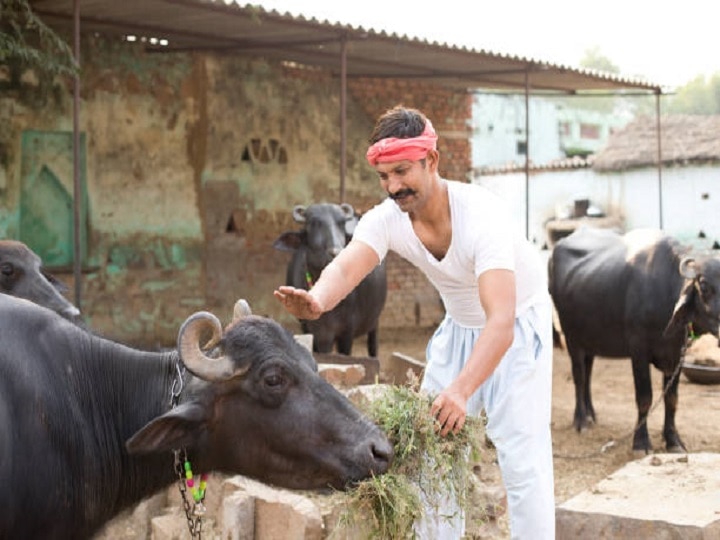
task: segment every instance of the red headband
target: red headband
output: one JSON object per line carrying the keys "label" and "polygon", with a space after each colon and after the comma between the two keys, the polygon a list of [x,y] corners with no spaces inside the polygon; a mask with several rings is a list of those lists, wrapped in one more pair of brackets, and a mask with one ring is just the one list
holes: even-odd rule
{"label": "red headband", "polygon": [[424,130],[420,136],[409,138],[394,138],[392,137],[379,140],[368,148],[366,155],[368,162],[373,166],[381,162],[392,162],[404,160],[409,160],[414,161],[425,158],[429,150],[435,150],[437,147],[437,136],[429,119],[426,119]]}

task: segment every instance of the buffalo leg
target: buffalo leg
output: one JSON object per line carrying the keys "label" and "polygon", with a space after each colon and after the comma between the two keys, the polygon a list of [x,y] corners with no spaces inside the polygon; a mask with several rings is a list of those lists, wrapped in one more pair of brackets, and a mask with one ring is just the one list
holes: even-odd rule
{"label": "buffalo leg", "polygon": [[338,353],[346,355],[351,355],[353,343],[353,337],[352,332],[345,331],[339,335],[336,341],[337,349]]}
{"label": "buffalo leg", "polygon": [[633,439],[633,451],[648,453],[652,450],[652,447],[648,432],[647,423],[647,418],[652,401],[652,389],[650,373],[650,363],[647,355],[634,353],[631,357],[634,383],[636,404],[638,412],[638,420]]}
{"label": "buffalo leg", "polygon": [[367,337],[367,345],[368,355],[371,357],[377,357],[378,353],[378,335],[377,328],[374,328],[368,332]]}
{"label": "buffalo leg", "polygon": [[[687,451],[685,446],[680,437],[675,424],[675,418],[678,401],[678,381],[680,377],[676,376],[665,393],[664,400],[664,404],[665,414],[663,435],[667,451],[673,453],[683,453]],[[663,389],[667,388],[673,373],[664,373],[663,380]]]}
{"label": "buffalo leg", "polygon": [[588,425],[596,423],[596,416],[592,401],[591,383],[592,377],[592,371],[594,363],[594,355],[589,354],[585,354],[584,358],[586,375],[585,380],[585,412]]}
{"label": "buffalo leg", "polygon": [[333,349],[333,341],[332,336],[328,335],[319,335],[316,333],[313,337],[313,351],[321,353],[331,353]]}
{"label": "buffalo leg", "polygon": [[591,403],[588,411],[589,396],[588,391],[590,384],[592,361],[592,356],[585,353],[585,351],[574,347],[568,343],[568,350],[570,354],[572,365],[572,372],[575,389],[576,405],[573,424],[578,433],[590,425],[589,419],[592,409]]}

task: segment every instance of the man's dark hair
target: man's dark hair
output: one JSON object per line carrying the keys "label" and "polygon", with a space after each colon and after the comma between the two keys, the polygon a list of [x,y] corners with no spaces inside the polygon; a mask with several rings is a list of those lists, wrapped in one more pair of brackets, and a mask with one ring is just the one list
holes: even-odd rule
{"label": "man's dark hair", "polygon": [[396,106],[380,116],[369,139],[370,144],[374,144],[380,140],[391,137],[396,138],[410,138],[420,136],[424,130],[426,119],[425,115],[417,109],[408,108],[401,106]]}

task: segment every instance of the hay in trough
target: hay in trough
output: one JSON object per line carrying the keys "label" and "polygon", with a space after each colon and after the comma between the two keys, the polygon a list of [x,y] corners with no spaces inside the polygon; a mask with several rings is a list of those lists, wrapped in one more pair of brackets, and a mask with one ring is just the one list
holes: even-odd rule
{"label": "hay in trough", "polygon": [[441,437],[436,430],[436,421],[430,414],[432,398],[409,386],[390,386],[381,396],[365,406],[366,412],[388,435],[394,447],[394,461],[386,474],[365,480],[346,494],[346,506],[343,518],[346,523],[360,525],[374,538],[391,539],[413,538],[413,523],[423,515],[422,499],[433,501],[443,494],[453,493],[461,506],[465,506],[472,472],[468,459],[475,459],[479,456],[482,426],[478,419],[468,417],[465,425],[459,433]]}

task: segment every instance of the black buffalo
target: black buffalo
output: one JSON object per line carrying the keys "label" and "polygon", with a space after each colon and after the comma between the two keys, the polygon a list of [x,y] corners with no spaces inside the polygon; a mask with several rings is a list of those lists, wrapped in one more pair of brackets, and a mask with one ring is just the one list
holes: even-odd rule
{"label": "black buffalo", "polygon": [[[286,284],[299,288],[309,289],[318,278],[325,267],[346,245],[351,236],[358,218],[350,204],[317,203],[306,207],[298,205],[293,210],[294,221],[304,224],[302,230],[283,232],[273,244],[276,249],[293,252],[286,274]],[[369,356],[376,357],[378,353],[378,322],[387,297],[387,284],[385,262],[379,265],[342,301],[332,310],[324,314],[316,320],[300,320],[303,333],[313,334],[313,351],[328,354],[336,345],[338,353],[351,355],[354,338],[367,334],[367,348]]]}
{"label": "black buffalo", "polygon": [[[203,311],[190,316],[178,331],[178,351],[146,353],[90,334],[46,308],[6,295],[0,295],[0,486],[0,539],[87,539],[117,513],[178,480],[174,451],[186,452],[195,475],[212,471],[245,475],[280,487],[310,489],[332,487],[341,489],[352,482],[387,470],[393,449],[384,434],[318,374],[310,353],[295,342],[292,335],[273,320],[249,314],[247,309],[223,331],[217,318]],[[212,336],[205,348],[199,347],[205,337]]]}
{"label": "black buffalo", "polygon": [[646,421],[652,402],[650,364],[662,372],[665,414],[663,436],[668,452],[682,452],[685,447],[676,429],[675,418],[678,400],[678,371],[690,324],[695,332],[718,334],[720,307],[720,260],[712,257],[688,258],[689,249],[657,230],[638,230],[622,235],[604,229],[582,228],[557,243],[549,262],[549,286],[571,358],[576,397],[574,425],[578,432],[596,420],[591,398],[591,375],[594,356],[631,358],[639,425],[634,433],[633,450],[644,453],[651,450]]}
{"label": "black buffalo", "polygon": [[68,291],[64,284],[43,269],[41,258],[26,245],[22,242],[11,240],[0,240],[0,293],[7,294],[26,299],[53,310],[65,317],[72,320],[79,320],[80,311],[62,295]]}

